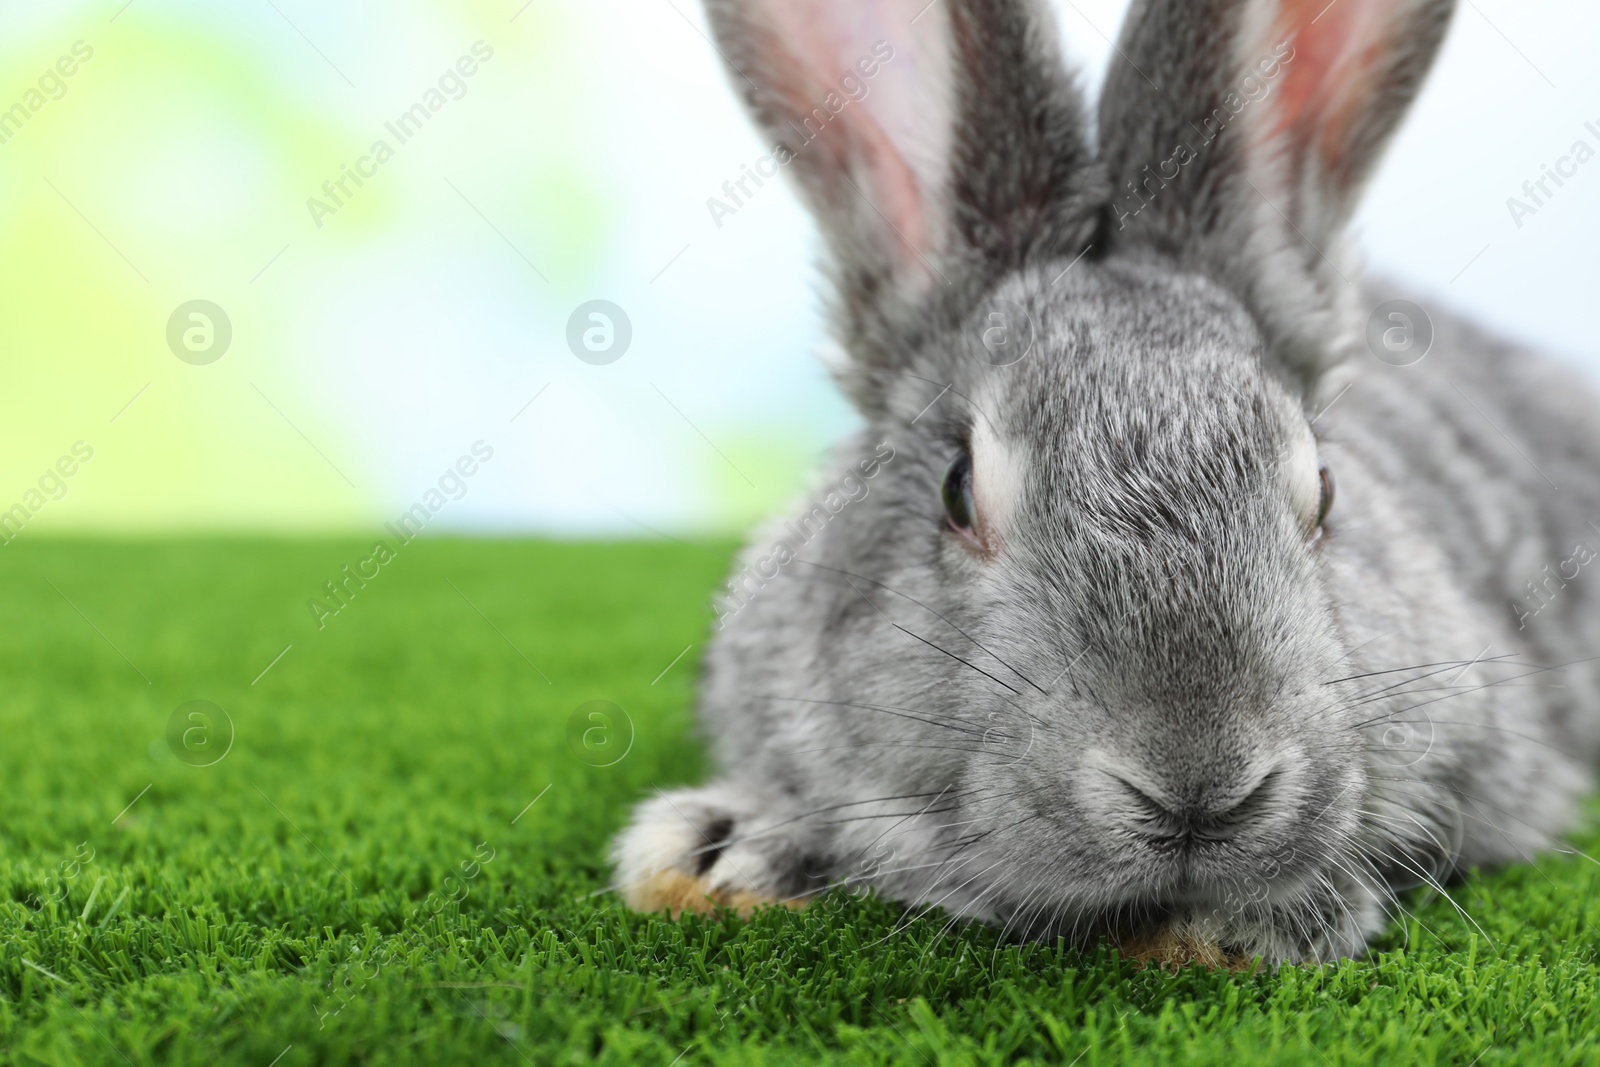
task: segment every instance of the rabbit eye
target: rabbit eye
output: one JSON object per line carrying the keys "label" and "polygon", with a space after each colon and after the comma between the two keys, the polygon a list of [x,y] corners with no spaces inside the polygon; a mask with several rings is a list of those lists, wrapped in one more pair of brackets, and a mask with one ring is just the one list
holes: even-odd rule
{"label": "rabbit eye", "polygon": [[948,467],[942,485],[942,496],[948,521],[957,531],[973,536],[976,516],[972,482],[972,463],[970,453],[964,449]]}
{"label": "rabbit eye", "polygon": [[1328,466],[1324,463],[1319,465],[1320,499],[1315,526],[1320,529],[1324,523],[1334,503],[1336,490],[1334,479]]}

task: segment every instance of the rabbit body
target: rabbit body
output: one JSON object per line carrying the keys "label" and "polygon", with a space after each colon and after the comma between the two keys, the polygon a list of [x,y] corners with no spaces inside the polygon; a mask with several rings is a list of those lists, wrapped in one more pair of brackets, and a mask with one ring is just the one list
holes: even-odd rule
{"label": "rabbit body", "polygon": [[[1166,932],[1224,959],[1320,960],[1358,953],[1397,911],[1401,890],[1476,865],[1529,860],[1571,826],[1600,748],[1600,585],[1586,567],[1599,547],[1600,447],[1595,393],[1569,369],[1489,337],[1431,306],[1431,349],[1410,366],[1382,363],[1362,343],[1364,319],[1397,293],[1351,282],[1337,227],[1449,21],[1449,3],[1348,4],[1377,18],[1320,30],[1395,42],[1377,72],[1394,93],[1351,101],[1295,3],[1136,3],[1121,48],[1168,86],[1115,70],[1102,98],[1098,155],[1073,130],[1078,109],[1037,11],[1019,1],[947,0],[942,22],[898,37],[902,78],[954,66],[928,93],[949,111],[943,151],[927,156],[929,118],[902,132],[904,88],[884,82],[792,154],[796,179],[830,238],[842,380],[865,422],[795,510],[756,532],[720,600],[699,711],[722,772],[713,783],[647,799],[614,847],[620,886],[639,909],[798,902],[849,887],[988,921],[1023,936],[1110,937],[1129,947]],[[819,71],[915,7],[711,0],[713,23],[765,126],[793,129]],[[1172,96],[1203,98],[1236,83],[1236,56],[1277,55],[1277,84],[1161,185],[1147,182],[1136,218],[1110,192],[1145,159],[1171,160]],[[1278,141],[1317,92],[1362,114],[1345,144],[1296,157],[1327,125]],[[795,7],[842,29],[827,40],[782,34]],[[840,172],[914,254],[867,226]],[[1208,67],[1201,29],[1235,27]]]}

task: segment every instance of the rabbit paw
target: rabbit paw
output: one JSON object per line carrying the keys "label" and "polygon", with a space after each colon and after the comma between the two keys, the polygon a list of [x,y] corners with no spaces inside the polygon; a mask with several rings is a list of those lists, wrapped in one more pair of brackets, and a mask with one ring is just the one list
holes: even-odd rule
{"label": "rabbit paw", "polygon": [[1138,963],[1141,969],[1152,967],[1173,972],[1190,965],[1198,965],[1210,970],[1224,969],[1239,972],[1254,970],[1255,961],[1236,952],[1231,952],[1205,934],[1181,922],[1156,932],[1119,941],[1116,946],[1122,954]]}
{"label": "rabbit paw", "polygon": [[1358,954],[1371,938],[1382,929],[1387,918],[1380,891],[1351,881],[1341,886],[1331,883],[1301,898],[1244,907],[1197,909],[1174,919],[1159,930],[1119,941],[1117,948],[1143,966],[1173,970],[1193,963],[1214,970],[1252,971],[1261,965],[1271,970],[1286,964],[1318,964]]}
{"label": "rabbit paw", "polygon": [[667,791],[639,805],[629,826],[617,837],[612,850],[620,890],[627,906],[635,911],[708,914],[719,908],[730,908],[746,916],[762,905],[804,906],[810,896],[802,845],[783,825],[785,817],[766,810],[759,796],[734,785]]}

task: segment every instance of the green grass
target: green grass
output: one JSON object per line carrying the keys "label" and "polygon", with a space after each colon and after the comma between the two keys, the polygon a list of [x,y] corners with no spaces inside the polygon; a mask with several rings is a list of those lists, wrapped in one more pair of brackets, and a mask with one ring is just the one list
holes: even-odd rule
{"label": "green grass", "polygon": [[[1000,946],[990,931],[919,918],[897,932],[903,911],[887,902],[839,897],[801,911],[673,922],[625,913],[605,886],[604,846],[632,800],[652,787],[695,781],[707,768],[690,726],[694,676],[727,551],[674,546],[427,542],[410,545],[319,632],[305,604],[343,565],[367,556],[365,543],[218,541],[107,544],[22,539],[0,551],[0,672],[0,1062],[140,1064],[485,1063],[820,1063],[939,1065],[1017,1062],[1219,1064],[1600,1063],[1600,870],[1571,856],[1466,879],[1453,893],[1483,932],[1438,897],[1413,895],[1414,922],[1390,931],[1370,960],[1263,975],[1141,972],[1104,952],[1087,957],[1054,945]],[[197,698],[225,708],[235,734],[225,756],[209,767],[180,761],[166,739],[173,710]],[[614,701],[632,721],[632,745],[614,766],[590,766],[569,747],[568,717],[590,699]],[[218,754],[226,729],[189,735],[202,763]]]}

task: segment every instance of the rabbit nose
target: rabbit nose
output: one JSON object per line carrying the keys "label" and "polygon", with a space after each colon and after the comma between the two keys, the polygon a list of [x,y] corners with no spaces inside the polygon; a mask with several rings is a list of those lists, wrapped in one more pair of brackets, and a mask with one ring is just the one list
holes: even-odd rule
{"label": "rabbit nose", "polygon": [[1226,841],[1245,833],[1270,813],[1282,779],[1279,769],[1272,769],[1240,787],[1229,789],[1211,789],[1187,795],[1167,790],[1146,781],[1139,784],[1120,774],[1113,774],[1125,791],[1126,825],[1137,833],[1156,842],[1177,846],[1193,841]]}

